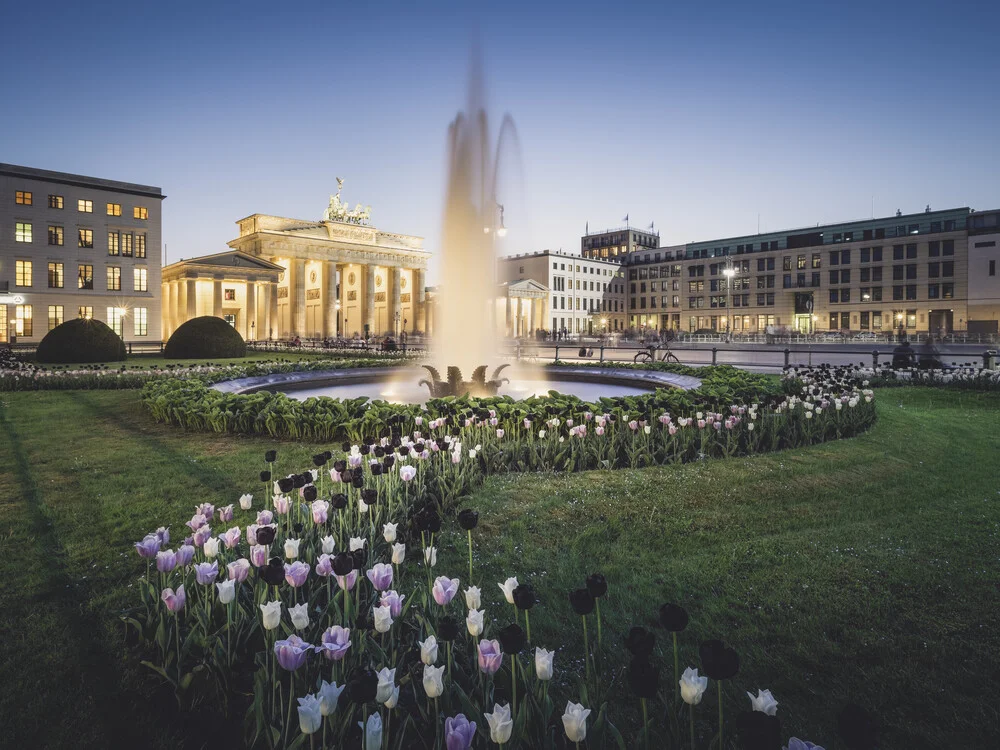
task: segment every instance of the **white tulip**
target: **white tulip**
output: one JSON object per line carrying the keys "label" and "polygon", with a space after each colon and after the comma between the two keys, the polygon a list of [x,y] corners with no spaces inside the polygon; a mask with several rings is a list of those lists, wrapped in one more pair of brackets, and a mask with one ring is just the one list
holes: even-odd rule
{"label": "white tulip", "polygon": [[495,704],[493,712],[484,714],[490,729],[490,736],[492,741],[498,744],[504,744],[509,741],[512,732],[513,724],[509,705],[503,705]]}
{"label": "white tulip", "polygon": [[370,506],[364,500],[359,498],[358,502],[359,514],[368,514]]}
{"label": "white tulip", "polygon": [[281,600],[259,605],[262,612],[262,623],[265,630],[273,630],[280,624],[281,612]]}
{"label": "white tulip", "polygon": [[437,552],[436,547],[428,547],[424,549],[424,556],[425,564],[433,568],[436,564],[437,558]]}
{"label": "white tulip", "polygon": [[284,554],[289,559],[296,559],[299,555],[299,546],[301,540],[295,539],[286,539],[284,543]]}
{"label": "white tulip", "polygon": [[435,667],[431,665],[425,665],[422,681],[425,692],[429,698],[438,698],[443,692],[443,673],[446,667],[443,665],[440,667]]}
{"label": "white tulip", "polygon": [[215,584],[218,590],[219,601],[223,604],[228,604],[234,600],[235,596],[235,579],[230,579],[223,582]]}
{"label": "white tulip", "polygon": [[770,690],[759,690],[756,697],[747,691],[748,698],[750,698],[753,710],[767,714],[772,716],[776,715],[778,703],[772,694]]}
{"label": "white tulip", "polygon": [[365,547],[367,540],[363,538],[358,538],[350,538],[349,543],[349,551],[353,552]]}
{"label": "white tulip", "polygon": [[302,630],[308,627],[309,623],[308,608],[308,603],[300,603],[288,609],[293,627],[298,630]]}
{"label": "white tulip", "polygon": [[367,725],[359,724],[362,728],[364,733],[364,744],[362,750],[381,750],[383,729],[381,716],[376,712],[368,716]]}
{"label": "white tulip", "polygon": [[406,550],[405,544],[401,543],[396,543],[392,545],[392,555],[391,560],[393,564],[399,565],[404,562]]}
{"label": "white tulip", "polygon": [[253,496],[252,494],[243,494],[239,499],[239,504],[243,510],[250,510],[252,506]]}
{"label": "white tulip", "polygon": [[483,633],[484,625],[484,618],[485,610],[479,610],[471,609],[468,614],[466,622],[468,630],[471,636],[478,637]]}
{"label": "white tulip", "polygon": [[474,586],[471,586],[464,591],[466,604],[469,609],[478,609],[481,605],[481,592],[479,588]]}
{"label": "white tulip", "polygon": [[374,626],[376,631],[380,633],[385,633],[389,631],[393,621],[391,615],[391,608],[387,605],[382,606],[373,607],[374,617]]}
{"label": "white tulip", "polygon": [[538,436],[540,439],[544,439],[546,435],[546,430],[542,429],[538,431]]}
{"label": "white tulip", "polygon": [[383,527],[383,536],[386,542],[390,544],[396,542],[397,534],[397,528],[398,524],[394,523],[386,523]]}
{"label": "white tulip", "polygon": [[565,732],[569,740],[576,743],[585,741],[587,729],[586,721],[591,711],[587,709],[581,704],[574,703],[570,701],[567,705],[565,712],[562,717]]}
{"label": "white tulip", "polygon": [[314,695],[310,694],[298,699],[298,713],[301,731],[304,734],[310,735],[316,732],[322,724],[322,717],[319,699]]}
{"label": "white tulip", "polygon": [[335,550],[335,540],[333,536],[326,536],[321,539],[322,553],[327,554],[332,554]]}
{"label": "white tulip", "polygon": [[510,604],[514,604],[513,592],[519,585],[516,577],[510,577],[503,583],[498,585],[505,595],[506,601]]}
{"label": "white tulip", "polygon": [[536,675],[538,679],[544,681],[551,680],[553,676],[553,671],[554,651],[548,651],[537,646],[535,654],[535,661]]}
{"label": "white tulip", "polygon": [[217,537],[211,537],[206,540],[203,546],[203,550],[206,558],[211,559],[215,558],[218,555],[220,542]]}
{"label": "white tulip", "polygon": [[704,676],[699,676],[698,670],[689,667],[685,669],[679,682],[682,699],[690,705],[696,705],[700,703],[703,695],[707,688],[708,682],[708,678]]}
{"label": "white tulip", "polygon": [[386,708],[391,709],[395,708],[398,702],[399,695],[400,691],[400,687],[398,685],[393,687],[392,693],[390,696],[383,704]]}
{"label": "white tulip", "polygon": [[330,716],[336,711],[340,696],[346,686],[340,686],[335,682],[330,684],[324,680],[321,684],[318,694],[320,705],[320,709],[322,716]]}
{"label": "white tulip", "polygon": [[384,703],[392,697],[396,669],[383,668],[378,673],[378,684],[376,698],[376,702],[380,703]]}
{"label": "white tulip", "polygon": [[426,665],[432,665],[436,663],[438,652],[438,645],[435,636],[431,635],[423,642],[418,642],[420,649],[421,661]]}

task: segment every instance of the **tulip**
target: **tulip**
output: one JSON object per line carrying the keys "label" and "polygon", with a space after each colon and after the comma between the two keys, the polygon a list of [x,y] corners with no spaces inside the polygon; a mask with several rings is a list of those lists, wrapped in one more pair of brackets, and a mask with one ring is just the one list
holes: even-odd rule
{"label": "tulip", "polygon": [[370,715],[367,720],[367,724],[363,726],[364,738],[364,744],[362,750],[381,750],[383,729],[381,717],[377,712]]}
{"label": "tulip", "polygon": [[278,627],[280,623],[281,613],[281,601],[277,600],[259,605],[262,613],[262,624],[265,630],[272,630]]}
{"label": "tulip", "polygon": [[155,534],[149,534],[140,542],[136,542],[134,545],[140,557],[146,559],[154,558],[160,550],[162,542],[160,537]]}
{"label": "tulip", "polygon": [[170,588],[165,588],[161,593],[161,598],[169,612],[176,614],[184,608],[186,600],[186,596],[184,586],[182,585],[177,588],[176,592]]}
{"label": "tulip", "polygon": [[443,673],[446,667],[444,665],[437,667],[430,665],[425,665],[423,675],[422,682],[425,692],[429,698],[438,698],[443,692]]}
{"label": "tulip", "polygon": [[510,604],[514,604],[513,592],[519,585],[516,577],[510,577],[503,584],[498,583],[499,588],[503,591],[506,601]]}
{"label": "tulip", "polygon": [[391,694],[389,698],[385,701],[383,703],[384,706],[389,709],[393,709],[397,706],[400,692],[400,688],[397,684],[396,686],[394,686]]}
{"label": "tulip", "polygon": [[234,580],[238,583],[245,581],[248,576],[251,565],[249,560],[245,558],[241,558],[228,564],[227,569],[229,579]]}
{"label": "tulip", "polygon": [[212,531],[210,526],[206,525],[201,527],[193,534],[192,541],[194,545],[200,547],[206,544],[206,542],[212,538]]}
{"label": "tulip", "polygon": [[445,730],[446,750],[469,750],[476,732],[477,726],[475,722],[469,722],[464,714],[458,714],[455,718],[448,717],[445,722]]}
{"label": "tulip", "polygon": [[391,698],[395,686],[394,682],[396,669],[383,668],[377,673],[378,677],[378,686],[375,700],[379,703],[384,703]]}
{"label": "tulip", "polygon": [[632,627],[624,641],[626,649],[635,657],[647,657],[652,653],[655,642],[655,635],[651,632],[641,627]]}
{"label": "tulip", "polygon": [[177,561],[177,555],[175,552],[168,550],[161,550],[156,553],[156,567],[159,572],[170,572],[176,567]]}
{"label": "tulip", "polygon": [[335,540],[333,536],[326,536],[321,539],[321,545],[322,553],[329,555],[333,553],[335,549]]}
{"label": "tulip", "polygon": [[322,653],[329,661],[339,661],[343,659],[351,645],[350,636],[350,630],[339,626],[332,626],[321,635],[321,645],[315,647],[315,651]]}
{"label": "tulip", "polygon": [[338,576],[344,576],[350,574],[355,568],[354,559],[349,552],[339,552],[331,559],[331,566],[334,573]]}
{"label": "tulip", "polygon": [[397,528],[398,524],[394,523],[386,523],[383,527],[383,536],[386,542],[390,544],[396,543],[397,535]]}
{"label": "tulip", "polygon": [[548,651],[543,648],[537,647],[535,653],[535,666],[537,679],[544,681],[552,680],[554,670],[553,665],[555,651]]}
{"label": "tulip", "polygon": [[313,523],[319,525],[326,523],[328,518],[329,503],[323,500],[315,500],[311,506],[311,512]]}
{"label": "tulip", "polygon": [[252,494],[243,494],[239,499],[239,503],[242,510],[250,510],[252,506],[253,496]]}
{"label": "tulip", "polygon": [[437,551],[436,547],[428,547],[424,549],[424,560],[426,565],[432,568],[436,565],[437,555]]}
{"label": "tulip", "polygon": [[218,509],[219,518],[221,522],[230,522],[233,518],[233,504],[228,505]]}
{"label": "tulip", "polygon": [[205,562],[195,565],[195,569],[196,579],[199,584],[205,585],[209,585],[214,581],[218,574],[218,561],[210,563]]}
{"label": "tulip", "polygon": [[241,531],[239,527],[232,527],[221,535],[220,538],[228,549],[233,549],[239,542],[241,535]]}
{"label": "tulip", "polygon": [[488,675],[492,675],[496,673],[501,666],[503,654],[498,640],[484,640],[479,641],[478,648],[478,661],[479,669],[484,673]]}
{"label": "tulip", "polygon": [[213,559],[218,555],[219,549],[219,538],[210,538],[204,541],[203,552],[208,559]]}
{"label": "tulip", "polygon": [[801,740],[795,737],[790,738],[785,750],[825,750],[822,747],[811,742]]}
{"label": "tulip", "polygon": [[155,534],[160,540],[162,545],[169,544],[170,538],[169,528],[160,526],[156,531]]}
{"label": "tulip", "polygon": [[590,709],[585,709],[582,704],[574,703],[570,701],[567,705],[565,712],[562,717],[563,726],[568,739],[572,742],[579,743],[585,740],[587,731],[586,720],[590,713]]}
{"label": "tulip", "polygon": [[315,569],[316,574],[322,577],[328,577],[333,574],[332,563],[332,557],[328,554],[321,554],[317,561]]}
{"label": "tulip", "polygon": [[366,546],[367,539],[354,537],[349,539],[349,551],[354,552],[358,550],[362,549]]}
{"label": "tulip", "polygon": [[344,686],[340,686],[335,682],[330,684],[324,680],[321,683],[318,693],[320,712],[323,717],[330,716],[336,711],[341,694],[344,690]]}
{"label": "tulip", "polygon": [[300,603],[288,609],[293,627],[297,630],[303,630],[309,626],[308,603]]}
{"label": "tulip", "polygon": [[183,567],[189,565],[192,561],[195,553],[195,549],[192,545],[185,544],[178,548],[176,552],[177,560],[177,566]]}
{"label": "tulip", "polygon": [[284,577],[287,583],[295,588],[301,587],[307,580],[310,569],[309,564],[301,561],[295,561],[293,564],[284,564]]}
{"label": "tulip", "polygon": [[289,498],[281,494],[276,494],[273,499],[273,503],[276,513],[280,515],[286,515],[289,513],[291,505]]}
{"label": "tulip", "polygon": [[235,599],[235,587],[236,581],[231,579],[226,580],[226,581],[215,584],[218,591],[219,601],[223,604],[228,604]]}
{"label": "tulip", "polygon": [[374,588],[378,591],[384,591],[391,587],[393,579],[393,569],[391,565],[382,563],[378,563],[366,573]]}
{"label": "tulip", "polygon": [[402,543],[394,543],[392,546],[392,553],[391,560],[393,564],[398,565],[402,564],[405,560],[406,546]]}
{"label": "tulip", "polygon": [[279,666],[289,671],[295,671],[304,665],[309,652],[314,650],[312,646],[304,641],[297,635],[292,635],[288,639],[275,641],[274,650]]}
{"label": "tulip", "polygon": [[250,549],[250,561],[254,567],[260,568],[262,566],[266,564],[268,555],[268,547],[264,545],[253,545]]}
{"label": "tulip", "polygon": [[393,622],[390,607],[387,605],[373,607],[375,630],[379,633],[385,633],[389,631]]}
{"label": "tulip", "polygon": [[405,595],[400,595],[395,591],[386,591],[381,593],[380,605],[389,607],[392,618],[398,618],[402,611],[403,603],[405,599]]}
{"label": "tulip", "polygon": [[342,590],[349,591],[353,590],[354,587],[358,578],[358,570],[353,570],[345,576],[337,575],[335,579]]}
{"label": "tulip", "polygon": [[399,475],[401,480],[405,482],[409,482],[416,476],[417,470],[415,466],[405,465],[401,465],[399,468]]}
{"label": "tulip", "polygon": [[262,526],[269,525],[273,522],[274,518],[274,514],[269,510],[264,509],[264,510],[259,511],[257,515],[256,524]]}
{"label": "tulip", "polygon": [[698,675],[698,670],[689,667],[685,669],[680,681],[680,690],[682,699],[691,706],[696,705],[700,703],[708,685],[708,677]]}
{"label": "tulip", "polygon": [[286,539],[284,543],[284,554],[289,559],[296,559],[299,555],[300,539]]}
{"label": "tulip", "polygon": [[186,524],[190,529],[193,532],[204,526],[208,523],[208,519],[204,514],[196,513]]}
{"label": "tulip", "polygon": [[471,586],[464,591],[466,606],[471,610],[478,609],[481,605],[481,592],[479,588],[474,586]]}
{"label": "tulip", "polygon": [[438,652],[438,646],[436,638],[432,635],[429,635],[424,642],[418,642],[420,649],[420,653],[421,661],[426,665],[432,665],[436,663]]}
{"label": "tulip", "polygon": [[450,579],[440,575],[434,582],[432,588],[432,594],[435,601],[441,606],[446,606],[453,600],[459,589],[460,582],[458,578]]}
{"label": "tulip", "polygon": [[316,732],[322,726],[323,716],[321,712],[320,700],[314,695],[310,694],[298,699],[298,712],[300,728],[303,734],[310,735]]}
{"label": "tulip", "polygon": [[262,525],[257,528],[255,534],[255,542],[258,544],[268,546],[273,542],[276,535],[277,528],[276,524],[268,524],[266,525]]}
{"label": "tulip", "polygon": [[474,637],[478,637],[483,633],[484,625],[484,618],[485,610],[480,610],[470,609],[466,621],[468,632]]}
{"label": "tulip", "polygon": [[747,694],[751,701],[753,711],[760,712],[772,716],[776,715],[778,703],[772,694],[770,690],[759,690],[756,697],[747,691]]}
{"label": "tulip", "polygon": [[490,737],[493,742],[501,745],[507,743],[510,739],[513,727],[513,722],[511,716],[511,710],[509,705],[505,705],[495,704],[492,713],[485,713],[484,716],[490,728]]}

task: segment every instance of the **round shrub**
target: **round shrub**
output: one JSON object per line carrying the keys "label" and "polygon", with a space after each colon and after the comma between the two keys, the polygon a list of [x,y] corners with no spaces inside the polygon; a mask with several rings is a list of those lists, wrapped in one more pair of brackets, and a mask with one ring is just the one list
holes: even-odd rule
{"label": "round shrub", "polygon": [[246,343],[240,334],[222,318],[211,316],[203,316],[189,320],[178,327],[167,342],[164,353],[167,358],[177,359],[212,358],[240,358],[246,356]]}
{"label": "round shrub", "polygon": [[53,364],[86,363],[121,361],[126,360],[126,347],[121,338],[103,322],[92,319],[77,318],[62,323],[47,333],[38,346],[35,359],[40,363]]}

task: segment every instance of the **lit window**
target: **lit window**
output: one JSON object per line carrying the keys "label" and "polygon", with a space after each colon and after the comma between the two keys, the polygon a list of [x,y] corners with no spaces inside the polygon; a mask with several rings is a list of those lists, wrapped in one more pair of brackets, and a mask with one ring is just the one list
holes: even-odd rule
{"label": "lit window", "polygon": [[48,288],[64,288],[64,263],[48,262]]}
{"label": "lit window", "polygon": [[64,309],[62,305],[48,305],[48,331],[62,324],[63,320]]}
{"label": "lit window", "polygon": [[127,257],[132,257],[133,253],[133,235],[124,231],[121,235],[121,244],[122,256]]}
{"label": "lit window", "polygon": [[7,305],[0,305],[0,343],[7,343],[8,341]]}
{"label": "lit window", "polygon": [[227,288],[223,290],[224,292],[224,297],[223,297],[225,301],[236,301],[236,290],[233,288]]}
{"label": "lit window", "polygon": [[78,317],[82,319],[86,319],[88,320],[93,319],[93,306],[80,306],[78,309]]}
{"label": "lit window", "polygon": [[33,335],[33,317],[31,305],[22,304],[15,306],[15,325],[16,335],[29,337]]}
{"label": "lit window", "polygon": [[50,194],[48,197],[48,207],[52,209],[64,209],[64,201],[63,196]]}
{"label": "lit window", "polygon": [[78,212],[91,213],[93,212],[93,202],[90,200],[78,199]]}
{"label": "lit window", "polygon": [[32,287],[32,261],[27,261],[19,260],[15,262],[15,286],[20,287]]}
{"label": "lit window", "polygon": [[135,258],[146,258],[146,235],[143,233],[137,233],[135,236]]}
{"label": "lit window", "polygon": [[78,229],[78,247],[83,248],[93,248],[93,230],[89,229]]}
{"label": "lit window", "polygon": [[121,267],[107,266],[107,291],[121,291]]}
{"label": "lit window", "polygon": [[148,210],[146,207],[136,206],[133,209],[133,218],[142,220],[146,220],[148,217]]}
{"label": "lit window", "polygon": [[147,268],[133,268],[134,280],[134,291],[139,292],[147,292]]}
{"label": "lit window", "polygon": [[64,244],[64,228],[60,226],[48,226],[48,245],[61,246]]}
{"label": "lit window", "polygon": [[108,256],[117,256],[120,254],[119,239],[119,234],[116,232],[108,232]]}
{"label": "lit window", "polygon": [[33,196],[32,192],[22,191],[15,191],[15,203],[19,205],[27,205],[29,206],[33,204]]}
{"label": "lit window", "polygon": [[147,308],[142,307],[138,307],[132,309],[134,336],[147,336]]}
{"label": "lit window", "polygon": [[78,288],[84,290],[93,290],[93,266],[88,264],[89,265],[79,265],[78,270]]}
{"label": "lit window", "polygon": [[123,333],[124,309],[119,307],[107,307],[106,310],[107,315],[106,318],[107,325],[121,337]]}
{"label": "lit window", "polygon": [[28,223],[18,222],[15,225],[15,241],[23,243],[32,243],[32,224]]}
{"label": "lit window", "polygon": [[121,216],[121,204],[111,203],[106,203],[106,209],[107,215],[112,216]]}

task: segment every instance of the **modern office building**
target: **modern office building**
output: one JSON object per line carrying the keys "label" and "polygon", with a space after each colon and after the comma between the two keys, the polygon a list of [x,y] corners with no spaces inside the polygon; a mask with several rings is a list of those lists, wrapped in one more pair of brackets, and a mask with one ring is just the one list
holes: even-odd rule
{"label": "modern office building", "polygon": [[590,232],[588,224],[586,233],[581,239],[581,253],[583,257],[590,259],[597,259],[621,263],[633,252],[659,247],[660,242],[659,233],[654,231],[654,226],[652,222],[647,230],[642,230],[627,226],[595,232]]}
{"label": "modern office building", "polygon": [[[967,208],[932,211],[925,212],[730,238],[632,252],[627,256],[629,328],[761,332],[770,326],[801,331],[895,331],[942,333],[988,328],[997,318],[997,277],[989,275],[996,267],[996,212],[976,213]],[[733,270],[732,283],[727,285],[726,269]]]}
{"label": "modern office building", "polygon": [[0,163],[0,341],[39,342],[50,329],[73,317],[96,318],[108,324],[127,342],[160,342],[161,201],[166,196],[156,187]]}
{"label": "modern office building", "polygon": [[562,334],[594,333],[624,331],[627,323],[625,276],[620,262],[586,258],[581,255],[560,251],[545,250],[537,252],[506,256],[498,260],[498,278],[502,288],[500,293],[501,305],[498,320],[505,321],[499,333],[508,336],[529,337],[538,331]]}

